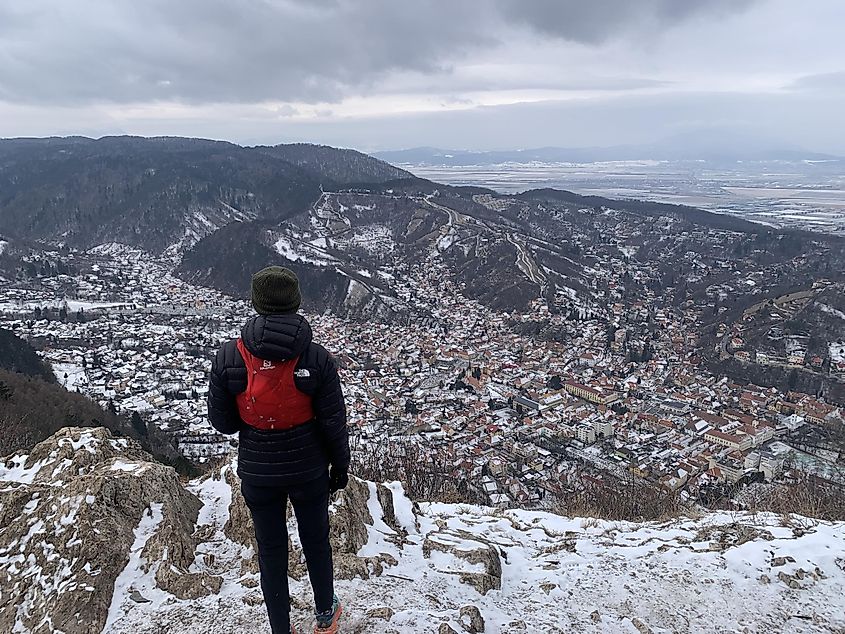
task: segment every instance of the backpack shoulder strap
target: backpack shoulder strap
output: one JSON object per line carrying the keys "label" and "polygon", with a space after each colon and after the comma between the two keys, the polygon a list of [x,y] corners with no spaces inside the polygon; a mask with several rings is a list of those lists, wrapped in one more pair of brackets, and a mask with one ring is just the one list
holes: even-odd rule
{"label": "backpack shoulder strap", "polygon": [[237,349],[243,359],[247,374],[247,387],[245,391],[248,398],[252,398],[253,377],[257,371],[255,367],[256,359],[249,351],[246,347],[242,339],[243,338],[237,338]]}

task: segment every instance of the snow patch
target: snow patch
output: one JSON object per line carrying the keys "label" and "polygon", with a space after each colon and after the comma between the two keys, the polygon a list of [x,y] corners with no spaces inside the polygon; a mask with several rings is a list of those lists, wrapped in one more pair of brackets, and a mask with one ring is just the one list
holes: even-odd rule
{"label": "snow patch", "polygon": [[[115,622],[123,616],[128,610],[126,604],[131,601],[128,596],[132,590],[151,589],[155,587],[154,574],[152,567],[145,573],[146,562],[142,555],[147,542],[155,533],[163,518],[162,503],[154,503],[144,512],[138,525],[134,531],[135,540],[131,548],[129,561],[116,580],[106,623],[102,631],[108,632]],[[163,594],[160,590],[156,593]]]}
{"label": "snow patch", "polygon": [[138,473],[146,468],[136,463],[128,462],[120,459],[116,459],[113,463],[110,468],[111,471],[119,471],[127,473]]}
{"label": "snow patch", "polygon": [[18,455],[10,458],[4,463],[0,462],[0,481],[5,482],[16,483],[31,484],[42,466],[47,462],[41,461],[29,467],[25,466],[29,455]]}
{"label": "snow patch", "polygon": [[88,379],[84,368],[78,365],[69,363],[55,363],[51,366],[58,382],[66,389],[73,392],[80,392],[79,387],[88,384]]}
{"label": "snow patch", "polygon": [[317,247],[310,246],[306,243],[299,243],[295,245],[289,238],[284,236],[278,238],[274,244],[275,251],[290,262],[301,262],[318,266],[328,266],[337,260],[325,254],[320,252]]}
{"label": "snow patch", "polygon": [[817,305],[824,312],[831,315],[837,317],[842,320],[845,320],[845,313],[824,303],[819,302]]}

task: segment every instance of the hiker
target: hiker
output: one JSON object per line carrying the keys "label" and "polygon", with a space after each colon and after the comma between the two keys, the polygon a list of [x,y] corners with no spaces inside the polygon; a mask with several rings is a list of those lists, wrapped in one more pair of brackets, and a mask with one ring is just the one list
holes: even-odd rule
{"label": "hiker", "polygon": [[312,329],[305,318],[297,314],[301,301],[299,281],[291,270],[273,265],[254,274],[251,286],[251,301],[258,315],[248,320],[241,330],[241,338],[223,344],[212,365],[208,398],[209,419],[214,428],[224,434],[239,433],[238,470],[242,493],[253,518],[258,549],[261,584],[273,634],[296,632],[291,624],[288,579],[288,537],[286,521],[287,499],[291,500],[314,595],[316,612],[315,634],[335,634],[342,608],[333,588],[333,567],[329,533],[329,495],[347,486],[350,456],[344,399],[334,360],[322,346],[312,341]]}

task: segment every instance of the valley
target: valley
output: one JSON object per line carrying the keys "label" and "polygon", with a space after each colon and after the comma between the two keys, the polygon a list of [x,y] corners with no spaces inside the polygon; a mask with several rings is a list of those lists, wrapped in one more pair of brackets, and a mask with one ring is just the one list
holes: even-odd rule
{"label": "valley", "polygon": [[[611,491],[630,484],[710,504],[733,497],[739,485],[755,479],[778,483],[800,462],[808,475],[841,473],[843,400],[840,307],[845,271],[841,238],[798,232],[773,232],[744,221],[684,207],[584,197],[550,189],[510,196],[406,178],[377,184],[323,187],[308,206],[283,218],[239,219],[186,242],[182,229],[151,250],[144,239],[88,246],[87,240],[41,241],[10,234],[4,254],[6,277],[0,284],[0,325],[28,340],[52,366],[59,381],[113,411],[165,431],[186,457],[200,464],[230,452],[233,440],[214,434],[205,419],[206,375],[211,354],[252,312],[244,298],[252,272],[272,263],[290,266],[303,280],[305,312],[319,338],[341,364],[359,471],[376,479],[402,478],[409,455],[420,465],[412,495],[443,495],[508,507],[550,507],[601,487]],[[779,356],[758,335],[780,320],[791,328],[783,337],[804,337],[803,353]],[[809,300],[824,319],[797,323],[783,297]],[[776,320],[765,327],[752,322],[764,318]],[[770,357],[786,371],[773,372]],[[184,218],[197,217],[189,204]]]}

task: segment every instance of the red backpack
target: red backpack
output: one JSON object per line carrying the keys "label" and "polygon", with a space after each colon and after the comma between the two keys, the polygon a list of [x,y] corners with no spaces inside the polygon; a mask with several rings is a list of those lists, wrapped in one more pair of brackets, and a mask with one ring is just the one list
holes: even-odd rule
{"label": "red backpack", "polygon": [[247,371],[247,389],[236,397],[240,417],[245,423],[253,427],[264,430],[284,430],[299,426],[312,420],[314,416],[311,396],[298,390],[295,384],[294,373],[299,357],[283,361],[273,361],[260,359],[249,352],[240,337],[237,342],[237,348],[243,358]]}

